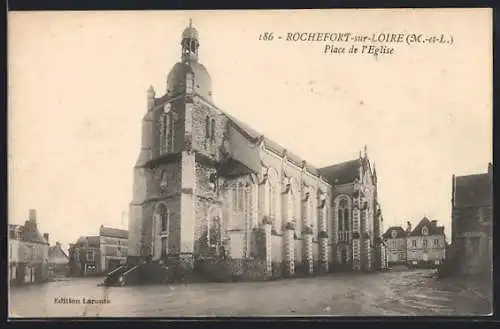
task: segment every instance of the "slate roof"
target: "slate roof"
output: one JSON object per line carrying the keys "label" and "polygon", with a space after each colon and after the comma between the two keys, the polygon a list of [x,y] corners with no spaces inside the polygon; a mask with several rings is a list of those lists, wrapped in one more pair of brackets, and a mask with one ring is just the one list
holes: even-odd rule
{"label": "slate roof", "polygon": [[426,217],[424,217],[412,231],[409,235],[410,236],[422,236],[422,228],[427,225],[428,231],[428,236],[437,235],[444,235],[444,226],[437,226],[437,222],[435,221],[431,221]]}
{"label": "slate roof", "polygon": [[124,239],[128,239],[128,231],[126,230],[101,226],[99,231],[99,235],[101,236],[117,238]]}
{"label": "slate roof", "polygon": [[[233,125],[242,132],[250,139],[254,142],[258,141],[258,140],[263,137],[266,148],[281,156],[283,156],[286,150],[287,157],[291,163],[295,164],[296,166],[301,167],[305,160],[300,157],[296,154],[290,151],[276,142],[268,138],[251,127],[245,123],[226,113],[224,113]],[[306,162],[306,170],[310,173],[317,176],[318,172],[317,168],[311,165]]]}
{"label": "slate roof", "polygon": [[68,256],[61,247],[60,245],[56,245],[56,246],[49,247],[49,258],[53,258],[54,257],[58,255],[56,254],[61,254],[66,258],[68,258]]}
{"label": "slate roof", "polygon": [[99,236],[85,236],[87,237],[82,236],[77,240],[76,245],[79,246],[83,246],[81,245],[88,246],[86,245],[91,246],[97,247],[100,245],[100,241]]}
{"label": "slate roof", "polygon": [[481,174],[462,176],[456,176],[455,178],[453,196],[454,194],[454,207],[488,206],[492,204],[491,185],[489,176],[486,172],[485,174]]}
{"label": "slate roof", "polygon": [[[402,238],[406,237],[406,233],[404,229],[400,226],[391,226],[393,227],[389,227],[385,233],[382,235],[383,239]],[[392,235],[392,231],[396,231],[397,233],[396,237],[393,237]]]}
{"label": "slate roof", "polygon": [[9,228],[13,228],[17,227],[19,231],[19,237],[21,241],[28,242],[44,244],[48,244],[48,242],[39,231],[37,226],[35,222],[26,221],[24,226],[18,225],[13,225]]}
{"label": "slate roof", "polygon": [[336,184],[338,185],[348,183],[353,181],[359,177],[359,169],[362,163],[360,159],[356,159],[332,165],[327,167],[321,168],[318,170],[320,175],[321,175],[332,185]]}

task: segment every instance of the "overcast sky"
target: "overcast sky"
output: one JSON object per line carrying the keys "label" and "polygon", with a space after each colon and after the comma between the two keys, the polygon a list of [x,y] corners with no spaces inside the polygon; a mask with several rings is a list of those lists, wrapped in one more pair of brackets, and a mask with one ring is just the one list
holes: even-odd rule
{"label": "overcast sky", "polygon": [[[166,74],[180,58],[180,37],[191,16],[200,36],[200,59],[212,76],[214,102],[222,109],[245,122],[318,167],[353,159],[366,143],[371,161],[375,163],[379,179],[379,196],[385,220],[384,226],[401,225],[408,220],[415,224],[425,215],[446,226],[446,234],[450,235],[451,190],[452,174],[484,173],[492,156],[492,86],[491,14],[489,10],[429,10],[355,11],[348,10],[249,12],[65,12],[9,13],[9,223],[23,224],[31,207],[37,209],[40,229],[51,234],[51,244],[58,240],[67,245],[82,235],[96,235],[101,224],[122,228],[127,228],[128,205],[132,195],[132,172],[140,147],[141,120],[146,110],[146,90],[151,84],[160,96],[166,91]],[[371,34],[381,32],[429,33],[453,35],[453,46],[425,45],[396,45],[393,56],[352,56],[321,53],[326,42],[259,41],[257,36],[264,31],[284,35],[294,32],[346,32]]]}

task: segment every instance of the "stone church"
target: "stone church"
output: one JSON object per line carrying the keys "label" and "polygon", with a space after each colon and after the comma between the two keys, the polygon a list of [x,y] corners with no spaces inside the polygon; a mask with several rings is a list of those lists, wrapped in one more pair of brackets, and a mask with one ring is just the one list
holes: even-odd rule
{"label": "stone church", "polygon": [[199,57],[200,38],[198,32],[191,24],[182,33],[180,61],[174,65],[167,77],[165,92],[158,96],[151,86],[147,92],[147,111],[142,121],[142,141],[140,153],[134,169],[133,198],[130,204],[128,264],[148,263],[169,264],[174,258],[178,267],[193,271],[199,262],[217,259],[230,272],[252,272],[264,276],[288,276],[340,269],[356,271],[379,270],[385,268],[381,209],[377,199],[377,175],[365,152],[352,160],[323,168],[316,168],[297,155],[226,113],[215,105],[212,95],[211,77]]}

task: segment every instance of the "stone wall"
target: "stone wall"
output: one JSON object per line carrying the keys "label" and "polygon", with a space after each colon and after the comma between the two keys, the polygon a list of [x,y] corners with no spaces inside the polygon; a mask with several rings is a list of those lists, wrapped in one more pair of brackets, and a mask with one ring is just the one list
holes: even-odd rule
{"label": "stone wall", "polygon": [[[227,122],[227,117],[217,108],[197,98],[195,101],[192,113],[192,137],[193,141],[192,143],[193,149],[208,157],[219,159],[220,155],[220,150],[219,149],[222,144],[223,137]],[[215,135],[213,139],[206,137],[206,121],[207,117],[215,120]]]}
{"label": "stone wall", "polygon": [[170,110],[172,114],[173,134],[174,141],[173,142],[174,146],[173,147],[172,153],[177,153],[182,151],[185,145],[184,136],[185,108],[185,97],[176,97],[176,98],[160,103],[156,104],[153,113],[153,124],[152,131],[153,135],[152,142],[152,156],[155,158],[161,155],[161,151],[160,147],[161,143],[160,139],[165,137],[161,132],[164,126],[165,108],[166,104],[170,103]]}
{"label": "stone wall", "polygon": [[280,235],[272,235],[271,237],[272,241],[271,246],[272,244],[271,250],[272,248],[272,261],[280,263],[282,261],[283,257],[283,245],[282,236]]}
{"label": "stone wall", "polygon": [[303,247],[304,242],[303,239],[295,239],[294,242],[294,249],[293,247],[294,253],[294,259],[295,263],[302,263],[304,259],[303,250],[304,245]]}

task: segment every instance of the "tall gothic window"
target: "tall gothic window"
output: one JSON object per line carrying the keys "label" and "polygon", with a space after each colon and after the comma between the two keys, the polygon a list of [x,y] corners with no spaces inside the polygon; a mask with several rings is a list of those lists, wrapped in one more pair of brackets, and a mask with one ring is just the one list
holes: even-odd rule
{"label": "tall gothic window", "polygon": [[342,209],[338,209],[338,217],[339,231],[343,231],[344,229],[344,227],[343,222],[344,224],[343,217],[343,211]]}
{"label": "tall gothic window", "polygon": [[[156,217],[159,222],[154,226],[158,228],[156,229],[155,229],[156,234],[154,241],[159,238],[160,246],[159,254],[161,258],[165,258],[167,254],[168,250],[168,236],[170,223],[169,222],[170,218],[169,217],[169,210],[165,204],[160,203],[157,208],[157,217]],[[160,231],[156,233],[156,231],[158,229]]]}
{"label": "tall gothic window", "polygon": [[160,204],[158,208],[160,218],[161,226],[161,232],[168,232],[169,220],[169,213],[168,209],[164,204]]}
{"label": "tall gothic window", "polygon": [[345,233],[350,230],[349,223],[349,214],[348,203],[346,199],[342,199],[339,203],[337,208],[338,218],[339,232],[341,235],[342,240],[347,240],[348,238],[348,233]]}
{"label": "tall gothic window", "polygon": [[210,138],[213,142],[215,139],[215,127],[216,129],[215,125],[216,125],[215,119],[212,118],[211,122],[210,133]]}
{"label": "tall gothic window", "polygon": [[349,210],[348,208],[344,208],[344,217],[343,215],[344,220],[344,224],[345,230],[349,231]]}
{"label": "tall gothic window", "polygon": [[174,140],[174,127],[172,117],[172,112],[170,111],[168,112],[167,112],[164,118],[164,130],[163,134],[165,141],[164,140],[165,150],[167,152],[172,152],[173,150]]}
{"label": "tall gothic window", "polygon": [[210,131],[211,133],[210,126],[210,120],[209,116],[207,116],[205,122],[205,136],[207,139],[210,138]]}

